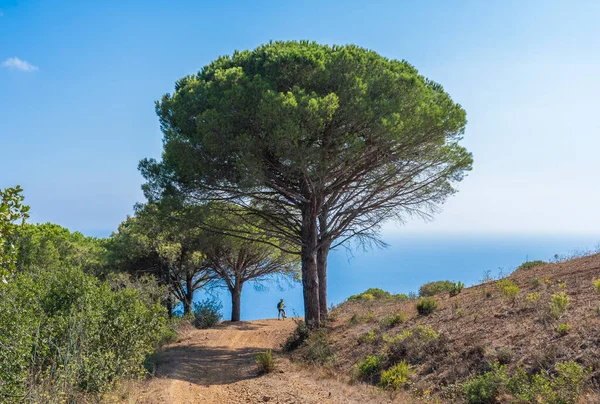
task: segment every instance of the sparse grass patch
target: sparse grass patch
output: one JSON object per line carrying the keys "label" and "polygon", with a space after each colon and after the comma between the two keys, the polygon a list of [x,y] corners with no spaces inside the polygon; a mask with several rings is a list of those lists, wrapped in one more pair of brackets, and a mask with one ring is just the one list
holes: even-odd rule
{"label": "sparse grass patch", "polygon": [[384,335],[383,339],[386,344],[386,349],[388,353],[388,357],[391,363],[396,363],[402,360],[412,363],[418,363],[427,356],[439,352],[443,346],[444,342],[439,334],[430,325],[420,325],[410,330],[405,330],[401,333],[392,336]]}
{"label": "sparse grass patch", "polygon": [[514,303],[518,294],[520,290],[518,286],[512,280],[506,279],[500,279],[496,284],[497,288],[503,296]]}
{"label": "sparse grass patch", "polygon": [[500,365],[504,365],[508,364],[512,362],[514,357],[514,353],[511,349],[506,347],[502,347],[497,350],[496,354],[496,358],[498,362]]}
{"label": "sparse grass patch", "polygon": [[412,373],[410,366],[406,362],[402,361],[389,369],[382,372],[381,377],[380,386],[384,388],[390,388],[394,390],[399,390],[404,387],[410,384],[410,377]]}
{"label": "sparse grass patch", "polygon": [[256,355],[255,360],[260,374],[264,374],[271,373],[275,368],[275,362],[271,350],[266,350],[265,352],[260,354]]}
{"label": "sparse grass patch", "polygon": [[552,295],[550,305],[550,312],[552,316],[556,319],[560,318],[563,313],[565,312],[570,301],[570,297],[564,292],[557,292]]}
{"label": "sparse grass patch", "polygon": [[450,292],[455,288],[455,283],[447,280],[440,281],[430,282],[423,285],[419,288],[419,296],[424,297],[428,297],[436,295],[442,293]]}
{"label": "sparse grass patch", "polygon": [[309,336],[309,330],[303,321],[299,320],[297,326],[293,334],[288,337],[281,347],[284,352],[290,352],[296,349],[305,342],[305,341]]}
{"label": "sparse grass patch", "polygon": [[417,310],[420,315],[428,315],[432,313],[436,310],[438,306],[437,302],[434,298],[428,297],[426,297],[421,299],[417,302],[416,307]]}
{"label": "sparse grass patch", "polygon": [[598,279],[593,280],[593,286],[596,293],[600,293],[600,278]]}
{"label": "sparse grass patch", "polygon": [[562,336],[568,334],[570,327],[568,324],[564,323],[557,325],[557,333]]}
{"label": "sparse grass patch", "polygon": [[315,364],[322,365],[330,363],[334,360],[335,356],[332,344],[325,330],[318,330],[318,331],[311,333],[305,342],[307,349],[303,357],[308,362]]}
{"label": "sparse grass patch", "polygon": [[539,260],[536,260],[532,261],[527,261],[521,264],[517,269],[518,270],[530,270],[535,267],[540,265],[544,265],[548,263],[547,262]]}
{"label": "sparse grass patch", "polygon": [[407,318],[405,314],[401,312],[398,312],[388,317],[385,317],[381,322],[381,326],[385,328],[393,328],[407,321]]}
{"label": "sparse grass patch", "polygon": [[375,330],[371,330],[366,333],[358,337],[357,342],[360,344],[367,343],[371,343],[377,340],[377,334]]}

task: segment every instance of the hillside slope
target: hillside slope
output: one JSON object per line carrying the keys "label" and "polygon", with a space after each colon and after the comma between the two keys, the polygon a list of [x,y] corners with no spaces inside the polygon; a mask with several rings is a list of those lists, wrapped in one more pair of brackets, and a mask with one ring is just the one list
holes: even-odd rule
{"label": "hillside slope", "polygon": [[[371,384],[378,384],[380,371],[372,372],[371,376],[359,375],[356,365],[370,355],[378,355],[383,358],[381,368],[388,367],[400,361],[406,361],[411,367],[410,383],[405,385],[415,396],[435,398],[450,402],[465,400],[461,386],[466,380],[491,369],[491,363],[505,364],[507,373],[512,375],[518,367],[530,375],[538,373],[546,375],[551,381],[558,362],[574,361],[589,372],[585,377],[585,392],[579,402],[600,402],[599,388],[600,376],[600,293],[595,290],[593,281],[600,277],[600,254],[561,263],[540,265],[528,270],[517,270],[507,278],[518,286],[518,291],[507,281],[493,281],[465,289],[453,298],[447,293],[434,296],[439,307],[428,315],[419,315],[412,300],[405,301],[392,297],[377,299],[367,298],[347,301],[332,311],[332,319],[327,337],[335,354],[335,365],[340,373]],[[561,333],[557,328],[562,324],[568,324],[568,331]],[[390,327],[391,316],[396,314],[396,324]],[[504,402],[516,402],[516,398],[507,396]],[[294,356],[303,356],[302,347]],[[559,307],[567,301],[566,311]]]}

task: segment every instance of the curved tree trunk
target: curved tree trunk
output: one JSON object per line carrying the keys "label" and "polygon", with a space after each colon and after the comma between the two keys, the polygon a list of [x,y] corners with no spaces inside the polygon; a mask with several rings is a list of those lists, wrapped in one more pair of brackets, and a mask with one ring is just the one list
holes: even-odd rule
{"label": "curved tree trunk", "polygon": [[325,242],[318,248],[317,259],[318,282],[319,292],[319,303],[320,317],[321,321],[327,320],[328,315],[327,292],[327,271],[328,255],[330,250],[331,242]]}
{"label": "curved tree trunk", "polygon": [[234,287],[230,289],[232,300],[232,305],[231,322],[235,322],[240,321],[241,307],[241,295],[243,284],[237,281]]}
{"label": "curved tree trunk", "polygon": [[311,203],[306,205],[302,210],[302,223],[301,236],[302,240],[301,257],[301,265],[303,289],[305,320],[307,326],[311,329],[318,328],[320,324],[319,287],[317,267],[317,242],[318,238],[317,211],[315,204]]}

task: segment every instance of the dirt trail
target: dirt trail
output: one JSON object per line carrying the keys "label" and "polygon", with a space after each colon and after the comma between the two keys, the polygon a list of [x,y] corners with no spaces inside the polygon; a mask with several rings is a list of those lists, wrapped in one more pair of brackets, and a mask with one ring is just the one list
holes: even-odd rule
{"label": "dirt trail", "polygon": [[254,360],[255,355],[268,349],[278,350],[281,343],[295,329],[295,323],[289,319],[285,321],[268,320],[234,323],[226,322],[212,329],[191,331],[177,343],[167,346],[159,356],[156,377],[140,387],[129,401],[140,403],[253,403],[261,402],[282,403],[347,403],[351,402],[372,403],[387,402],[388,398],[364,386],[353,386],[328,378],[319,377],[310,371],[290,362],[283,356],[276,356],[277,368],[273,373],[259,377]]}

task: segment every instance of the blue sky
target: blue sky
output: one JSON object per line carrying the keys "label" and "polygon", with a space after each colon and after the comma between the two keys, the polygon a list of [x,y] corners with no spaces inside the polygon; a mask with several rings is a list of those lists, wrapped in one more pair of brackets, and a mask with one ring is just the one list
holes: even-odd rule
{"label": "blue sky", "polygon": [[142,157],[160,157],[161,137],[153,102],[170,90],[178,78],[196,71],[219,55],[254,47],[271,40],[307,39],[330,44],[352,43],[370,48],[388,57],[409,60],[424,75],[440,83],[467,110],[469,122],[464,142],[475,158],[474,169],[432,224],[410,221],[405,227],[387,226],[385,235],[413,233],[438,234],[566,234],[594,236],[600,232],[600,185],[598,95],[600,91],[600,1],[384,1],[222,2],[176,1],[0,1],[0,188],[21,184],[32,210],[32,221],[50,221],[92,235],[107,236],[130,213],[135,202],[143,201],[137,164]]}

